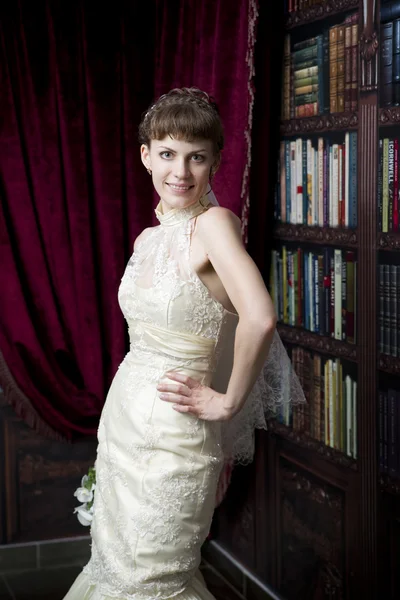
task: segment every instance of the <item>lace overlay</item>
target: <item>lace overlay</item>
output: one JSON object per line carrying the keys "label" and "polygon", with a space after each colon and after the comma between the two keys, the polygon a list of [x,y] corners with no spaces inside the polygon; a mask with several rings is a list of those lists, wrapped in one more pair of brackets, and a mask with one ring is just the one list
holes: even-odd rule
{"label": "lace overlay", "polygon": [[[97,482],[92,528],[92,557],[83,572],[91,589],[90,600],[151,600],[184,599],[191,585],[201,586],[196,575],[200,561],[200,549],[208,534],[214,509],[217,484],[224,460],[230,459],[248,463],[254,455],[254,427],[266,428],[266,419],[279,403],[303,399],[300,386],[292,373],[289,360],[276,334],[270,356],[242,411],[228,423],[207,422],[190,415],[173,411],[171,404],[159,400],[156,385],[166,371],[176,370],[224,392],[232,369],[234,335],[238,318],[229,312],[213,297],[190,266],[190,243],[195,217],[210,206],[205,196],[189,208],[171,211],[164,215],[157,209],[160,226],[148,230],[128,263],[119,288],[118,299],[129,328],[130,349],[119,367],[109,391],[98,428],[98,449],[96,462]],[[204,598],[212,598],[205,589]]]}

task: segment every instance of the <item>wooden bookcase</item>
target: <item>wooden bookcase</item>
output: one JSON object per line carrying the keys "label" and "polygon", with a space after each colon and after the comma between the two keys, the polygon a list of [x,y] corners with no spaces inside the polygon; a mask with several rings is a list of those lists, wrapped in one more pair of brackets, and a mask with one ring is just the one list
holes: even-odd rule
{"label": "wooden bookcase", "polygon": [[265,491],[268,514],[265,518],[265,527],[270,532],[267,571],[271,582],[288,599],[355,599],[400,598],[399,554],[400,544],[400,480],[379,472],[378,391],[380,383],[386,375],[400,376],[400,359],[378,353],[379,317],[377,270],[386,251],[394,253],[400,249],[400,233],[379,233],[377,219],[378,151],[379,139],[387,128],[395,137],[400,136],[400,107],[379,107],[380,27],[380,6],[378,0],[329,0],[289,14],[286,18],[286,31],[306,39],[343,20],[348,14],[359,11],[358,67],[359,71],[358,111],[292,119],[281,123],[281,138],[290,138],[315,135],[328,136],[335,132],[358,131],[358,170],[357,229],[314,227],[276,222],[273,231],[274,241],[349,249],[354,249],[357,255],[357,339],[355,345],[285,325],[277,326],[284,343],[355,363],[357,370],[357,423],[358,457],[354,459],[278,422],[272,422],[265,444],[267,462]]}
{"label": "wooden bookcase", "polygon": [[[274,55],[271,60],[271,39],[278,36],[284,3],[261,3],[257,49],[261,56],[263,40],[268,39],[264,58],[256,64],[256,94],[254,140],[261,139],[253,158],[252,177],[266,168],[270,155],[260,161],[263,140],[268,138],[275,163],[279,156],[279,139],[334,137],[349,131],[357,131],[357,229],[314,227],[277,222],[269,224],[268,216],[272,217],[273,189],[267,189],[266,177],[258,177],[255,192],[265,198],[265,206],[258,209],[257,219],[263,221],[265,241],[265,281],[269,283],[270,250],[284,243],[318,249],[324,246],[353,250],[357,257],[357,336],[355,345],[279,323],[278,330],[285,344],[349,363],[357,370],[357,457],[353,458],[277,421],[271,421],[269,432],[258,435],[257,459],[252,467],[235,469],[226,500],[217,514],[215,537],[235,558],[280,592],[285,600],[400,599],[400,480],[381,470],[379,391],[386,385],[400,389],[400,358],[380,353],[379,265],[394,262],[400,264],[400,233],[379,232],[378,190],[379,142],[381,138],[400,138],[400,106],[381,106],[381,11],[388,12],[388,2],[373,0],[327,0],[318,4],[310,0],[292,0],[302,9],[285,16],[284,30],[298,40],[305,40],[342,21],[352,13],[358,12],[358,106],[356,111],[293,119],[275,125],[280,106],[270,82],[277,86],[281,67],[277,59],[278,45],[275,38]],[[263,106],[268,106],[272,114],[270,121],[263,112]]]}

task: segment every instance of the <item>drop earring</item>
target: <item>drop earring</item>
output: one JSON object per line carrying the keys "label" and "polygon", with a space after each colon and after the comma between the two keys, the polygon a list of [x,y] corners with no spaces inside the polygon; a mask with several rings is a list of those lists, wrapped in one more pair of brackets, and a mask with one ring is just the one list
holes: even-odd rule
{"label": "drop earring", "polygon": [[152,170],[149,168],[147,168],[147,171],[149,175],[152,175]]}

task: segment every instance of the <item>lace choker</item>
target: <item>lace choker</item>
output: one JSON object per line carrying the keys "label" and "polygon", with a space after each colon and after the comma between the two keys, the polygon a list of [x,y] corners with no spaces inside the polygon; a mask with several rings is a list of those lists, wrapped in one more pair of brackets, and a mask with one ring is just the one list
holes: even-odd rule
{"label": "lace choker", "polygon": [[181,208],[175,208],[170,210],[166,213],[162,213],[162,208],[161,199],[160,201],[155,209],[156,216],[162,226],[173,226],[188,221],[205,211],[213,203],[208,199],[207,194],[195,202],[187,207]]}

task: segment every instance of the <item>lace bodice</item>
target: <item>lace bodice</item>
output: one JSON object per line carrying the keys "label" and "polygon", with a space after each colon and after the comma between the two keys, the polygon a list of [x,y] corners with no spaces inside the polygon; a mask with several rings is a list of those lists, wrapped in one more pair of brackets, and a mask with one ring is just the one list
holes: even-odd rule
{"label": "lace bodice", "polygon": [[[204,374],[203,383],[222,393],[226,392],[234,360],[234,343],[238,316],[229,312],[211,294],[192,268],[190,262],[190,245],[194,222],[194,218],[213,205],[205,196],[187,208],[177,208],[163,214],[160,202],[155,211],[160,225],[150,230],[130,259],[123,277],[119,291],[119,302],[129,327],[132,353],[145,353],[148,359],[163,352],[159,332],[174,332],[179,336],[196,336],[199,345],[202,339],[210,342],[207,347],[202,347],[196,358],[196,368],[201,361]],[[275,332],[269,355],[257,380],[242,410],[230,421],[221,423],[221,444],[226,458],[245,464],[254,458],[254,432],[256,428],[267,429],[267,421],[280,407],[303,403],[305,398],[300,384],[277,332]],[[170,335],[167,349],[165,348],[166,355],[173,352]],[[182,366],[191,366],[190,358]]]}
{"label": "lace bodice", "polygon": [[[141,324],[147,324],[173,332],[203,337],[213,341],[217,350],[221,331],[227,312],[220,302],[213,298],[209,291],[192,268],[190,262],[190,242],[196,216],[208,209],[211,203],[204,197],[187,208],[176,208],[163,215],[160,202],[155,211],[160,225],[149,230],[143,240],[138,243],[135,251],[129,261],[122,279],[118,296],[121,309],[128,323],[131,343],[131,351],[143,344],[141,333]],[[210,354],[210,367],[215,365],[212,359],[217,357]]]}

